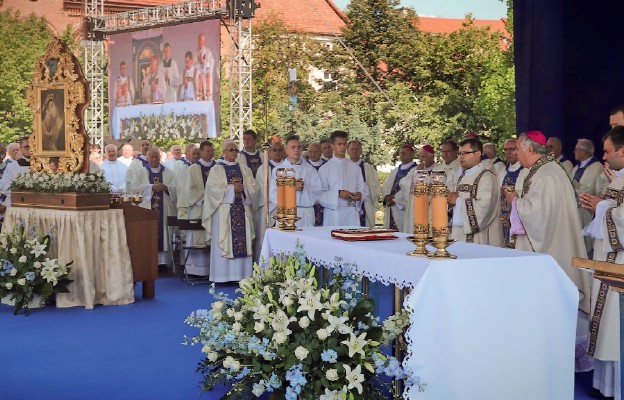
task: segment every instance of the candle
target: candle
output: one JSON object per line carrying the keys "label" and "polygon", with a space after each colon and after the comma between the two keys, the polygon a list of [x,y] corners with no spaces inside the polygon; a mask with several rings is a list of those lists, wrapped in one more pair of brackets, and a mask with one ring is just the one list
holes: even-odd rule
{"label": "candle", "polygon": [[285,193],[284,178],[278,177],[277,180],[277,206],[278,210],[282,210],[285,205]]}
{"label": "candle", "polygon": [[284,205],[286,209],[292,209],[296,208],[296,181],[294,177],[287,177],[286,180],[285,191],[284,195],[285,199],[285,203]]}
{"label": "candle", "polygon": [[432,224],[433,228],[439,230],[448,227],[448,223],[447,202],[448,191],[445,186],[441,185],[432,185],[432,198],[431,202],[432,208]]}
{"label": "candle", "polygon": [[427,190],[427,186],[424,184],[416,184],[414,187],[413,212],[414,216],[414,225],[429,225],[428,216],[429,212],[428,208],[429,204]]}

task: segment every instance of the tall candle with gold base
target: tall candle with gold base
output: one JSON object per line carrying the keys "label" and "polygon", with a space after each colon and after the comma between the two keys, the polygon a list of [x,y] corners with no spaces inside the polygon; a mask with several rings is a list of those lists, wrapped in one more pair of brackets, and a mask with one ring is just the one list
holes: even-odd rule
{"label": "tall candle with gold base", "polygon": [[446,186],[446,177],[443,171],[433,171],[431,177],[431,186],[432,230],[432,245],[436,248],[436,252],[429,256],[433,258],[456,258],[456,256],[451,255],[447,250],[449,243],[448,208],[448,190]]}
{"label": "tall candle with gold base", "polygon": [[427,172],[416,170],[413,175],[411,188],[411,192],[413,196],[413,213],[414,233],[413,238],[408,238],[417,248],[406,255],[415,256],[426,256],[428,253],[425,247],[429,231],[429,189],[428,184],[429,178]]}
{"label": "tall candle with gold base", "polygon": [[277,214],[275,218],[277,222],[277,229],[283,229],[285,225],[285,193],[286,195],[285,186],[285,168],[279,168],[276,172],[276,178],[277,200]]}
{"label": "tall candle with gold base", "polygon": [[286,223],[285,230],[297,230],[296,226],[296,222],[299,218],[297,216],[296,193],[296,182],[295,171],[291,168],[285,169],[284,186],[284,201],[285,219]]}

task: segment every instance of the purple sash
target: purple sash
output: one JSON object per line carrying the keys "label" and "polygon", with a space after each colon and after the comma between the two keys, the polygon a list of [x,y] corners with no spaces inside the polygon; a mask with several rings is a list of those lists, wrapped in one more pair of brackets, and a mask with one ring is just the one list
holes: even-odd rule
{"label": "purple sash", "polygon": [[[401,189],[399,183],[401,179],[408,175],[408,174],[416,165],[414,162],[409,168],[402,170],[399,168],[395,177],[391,191],[389,195],[393,196]],[[392,212],[392,208],[389,206],[390,218],[390,223],[389,225],[390,229],[398,229]]]}
{"label": "purple sash", "polygon": [[[164,248],[164,234],[163,230],[164,222],[164,200],[165,192],[153,192],[151,200],[151,210],[156,211],[160,213],[160,222],[158,226],[158,250],[163,252]],[[159,170],[156,174],[150,169],[148,163],[149,179],[149,183],[154,184],[155,177],[156,179],[157,177],[160,183],[164,183],[163,176],[164,166],[160,165]]]}
{"label": "purple sash", "polygon": [[[319,203],[315,203],[313,207],[315,216],[315,225],[313,226],[323,226],[324,212],[324,207],[322,207]],[[311,163],[308,159],[308,163],[311,165],[318,171],[320,167],[326,163],[327,161],[323,159],[320,160],[322,160],[322,164],[317,166],[311,164]]]}
{"label": "purple sash", "polygon": [[198,164],[200,166],[202,174],[204,186],[205,187],[206,182],[209,175],[210,169],[215,165],[214,163],[210,166],[204,166],[201,162],[197,161],[196,164]]}
{"label": "purple sash", "polygon": [[247,165],[252,171],[252,173],[255,179],[257,171],[260,165],[262,165],[261,157],[259,152],[256,152],[256,154],[249,154],[245,151],[242,152],[246,159]]}
{"label": "purple sash", "polygon": [[[366,211],[364,202],[363,201],[362,206],[362,207],[360,211],[360,225],[363,227],[367,226],[366,225]],[[359,165],[360,169],[361,169],[362,175],[364,181],[365,183],[366,177],[365,172],[364,163],[362,160]]]}

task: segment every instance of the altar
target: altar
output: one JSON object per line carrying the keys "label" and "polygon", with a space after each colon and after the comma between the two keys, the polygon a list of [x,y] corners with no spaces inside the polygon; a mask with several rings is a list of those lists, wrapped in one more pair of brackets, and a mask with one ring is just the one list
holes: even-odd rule
{"label": "altar", "polygon": [[397,232],[398,240],[355,242],[340,241],[330,237],[331,227],[304,228],[298,232],[287,232],[271,229],[266,231],[262,249],[263,257],[285,252],[294,252],[297,242],[303,244],[307,256],[313,261],[331,268],[337,257],[351,264],[353,269],[371,280],[409,290],[402,305],[411,312],[411,324],[407,334],[408,350],[404,363],[426,386],[425,392],[418,392],[418,387],[405,387],[405,399],[462,400],[466,399],[545,400],[572,400],[574,391],[574,359],[578,290],[554,260],[548,255],[459,242],[449,247],[451,253],[457,255],[457,259],[432,260],[427,258],[405,256],[414,246],[405,239],[406,234]]}
{"label": "altar", "polygon": [[3,232],[11,231],[18,220],[25,221],[27,229],[31,224],[42,233],[52,232],[51,236],[50,257],[65,263],[73,261],[69,278],[74,281],[69,286],[70,293],[56,293],[56,306],[60,308],[79,306],[91,309],[97,304],[108,305],[120,305],[134,303],[133,274],[129,249],[127,243],[123,209],[84,211],[70,211],[64,210],[11,207],[7,209],[2,229]]}

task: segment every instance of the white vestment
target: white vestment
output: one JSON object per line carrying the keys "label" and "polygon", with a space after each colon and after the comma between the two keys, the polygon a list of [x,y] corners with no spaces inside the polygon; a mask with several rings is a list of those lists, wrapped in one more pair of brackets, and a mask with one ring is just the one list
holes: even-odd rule
{"label": "white vestment", "polygon": [[253,223],[252,205],[258,193],[258,186],[249,168],[239,164],[244,186],[244,193],[243,200],[245,229],[236,233],[245,237],[245,249],[247,256],[234,258],[233,230],[238,228],[231,226],[231,218],[230,214],[231,206],[236,200],[233,183],[229,185],[224,165],[236,165],[236,162],[230,163],[222,159],[211,170],[205,187],[204,204],[202,215],[202,224],[206,231],[206,237],[211,239],[210,280],[214,282],[221,282],[236,281],[252,275],[252,245],[255,234]]}
{"label": "white vestment", "polygon": [[[405,233],[404,223],[405,217],[405,206],[404,201],[399,193],[400,190],[392,195],[395,197],[395,204],[391,206],[385,206],[384,219],[384,228],[389,228],[391,224],[391,215],[398,230]],[[410,170],[405,177],[409,177],[411,183],[411,176],[415,168],[415,164],[413,161],[407,164],[403,164],[392,170],[386,178],[382,187],[382,198],[391,194],[397,174],[400,171]],[[400,197],[397,202],[397,194]],[[412,229],[413,232],[413,227],[406,229]]]}
{"label": "white vestment", "polygon": [[126,189],[126,176],[128,167],[119,161],[115,160],[115,161],[104,160],[100,165],[99,168],[104,171],[104,178],[110,183],[112,192],[121,194],[125,193]]}
{"label": "white vestment", "polygon": [[576,285],[579,291],[579,309],[585,313],[589,312],[589,306],[591,282],[591,276],[586,272],[571,266],[572,257],[586,257],[587,253],[582,235],[575,194],[573,187],[565,171],[555,162],[545,162],[547,157],[542,157],[524,178],[525,189],[519,192],[520,197],[513,200],[512,207],[512,213],[517,212],[526,234],[520,234],[516,236],[516,249],[545,253],[551,255]]}
{"label": "white vestment", "polygon": [[171,59],[170,62],[170,66],[165,66],[165,60],[163,60],[163,74],[165,78],[165,102],[177,102],[177,94],[178,88],[181,82],[180,79],[180,74],[177,63],[176,61]]}
{"label": "white vestment", "polygon": [[[411,187],[414,171],[411,171],[408,175],[401,179],[399,183],[400,189],[395,196],[395,201],[403,207],[403,213],[404,217],[399,230],[403,232],[412,234],[414,230],[414,213],[413,194],[411,191]],[[436,163],[433,164],[433,165],[425,170],[429,172],[436,171],[444,171],[444,166]],[[431,207],[429,207],[429,225],[432,226],[432,214]],[[447,176],[447,183],[450,181]],[[398,222],[396,227],[399,227]]]}
{"label": "white vestment", "polygon": [[[163,204],[164,210],[153,210],[160,212],[160,224],[163,234],[163,244],[162,251],[159,252],[159,264],[167,264],[171,262],[169,250],[169,239],[167,233],[167,216],[176,216],[176,197],[175,180],[173,174],[168,169],[164,168],[162,172],[163,179],[162,183],[167,186],[168,193],[164,192],[152,192],[153,185],[149,179],[149,170],[142,166],[134,171],[136,174],[131,187],[127,178],[126,191],[133,194],[139,194],[143,196],[143,201],[140,206],[147,209],[152,209],[151,201],[154,196],[163,196]],[[158,169],[151,168],[152,172],[157,172]]]}
{"label": "white vestment", "polygon": [[570,175],[571,172],[573,168],[573,163],[569,159],[565,159],[565,161],[562,161],[564,157],[562,154],[557,160],[559,161],[564,168],[567,174]]}
{"label": "white vestment", "polygon": [[118,161],[125,165],[129,168],[130,165],[134,159],[133,157],[126,158],[122,156],[120,157],[118,157],[117,160]]}
{"label": "white vestment", "polygon": [[21,166],[18,164],[19,160],[9,163],[7,166],[0,181],[0,193],[4,194],[6,198],[2,204],[8,207],[11,205],[11,192],[10,187],[17,174],[22,174],[26,173],[30,170],[30,166]]}
{"label": "white vestment", "polygon": [[[319,198],[319,202],[324,208],[324,226],[360,226],[359,213],[363,200],[370,195],[367,187],[362,177],[361,172],[357,164],[348,159],[344,158],[332,157],[329,161],[319,168],[318,172],[323,190]],[[361,193],[362,199],[351,203],[345,199],[339,197],[339,190],[344,190]]]}
{"label": "white vestment", "polygon": [[[601,391],[602,395],[621,397],[621,392],[619,376],[620,358],[620,315],[619,296],[617,292],[608,289],[602,310],[594,355],[594,373],[593,386]],[[616,243],[624,241],[624,205],[617,205],[617,199],[624,188],[624,170],[620,170],[606,190],[606,198],[597,204],[594,220],[583,231],[587,236],[595,239],[593,259],[599,261],[607,261],[609,253],[616,251],[612,247],[617,247]],[[593,317],[600,291],[601,282],[594,277],[592,287],[590,322]],[[624,252],[619,251],[613,261],[618,264],[624,264]],[[614,224],[610,227],[607,221],[607,212],[610,208]],[[610,238],[609,228],[613,233],[613,242]]]}
{"label": "white vestment", "polygon": [[[587,166],[592,159],[591,158],[582,162],[578,165],[574,167],[569,175],[577,195],[579,195],[586,192],[595,195],[596,191],[598,177],[603,173],[603,165],[599,162],[594,162]],[[582,228],[585,226],[593,219],[593,214],[579,205],[578,210]],[[585,238],[586,249],[589,253],[593,248],[593,240],[590,238]],[[580,167],[586,168],[579,182],[574,179],[575,175]]]}
{"label": "white vestment", "polygon": [[379,207],[379,198],[381,195],[382,190],[376,168],[370,164],[363,161],[362,159],[355,163],[361,169],[360,164],[364,164],[365,183],[369,190],[370,196],[364,200],[363,206],[365,214],[365,226],[367,227],[374,228],[376,222],[375,213]]}
{"label": "white vestment", "polygon": [[[265,185],[265,164],[261,164],[258,169],[255,177],[259,190],[253,205],[253,213],[255,229],[254,250],[254,262],[258,262],[262,247],[262,243],[264,238],[264,234],[267,227],[267,223],[265,219],[265,187],[268,192],[271,189]],[[273,226],[275,222],[273,218],[276,214],[276,206],[274,205],[269,207],[269,222],[268,227]],[[270,160],[269,163],[274,169],[277,164]],[[267,178],[270,182],[271,178],[271,170],[269,170]]]}
{"label": "white vestment", "polygon": [[503,241],[501,221],[499,217],[500,201],[499,181],[495,173],[484,169],[481,163],[467,170],[457,185],[458,196],[454,209],[452,223],[451,238],[457,240],[496,246],[502,246]]}
{"label": "white vestment", "polygon": [[446,174],[447,180],[447,185],[446,185],[450,192],[454,192],[456,191],[454,178],[457,171],[460,167],[459,158],[455,158],[450,164],[440,164]]}

